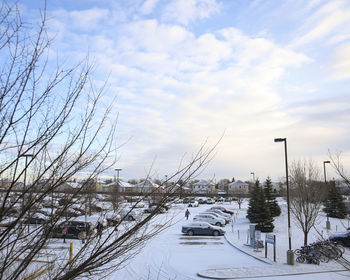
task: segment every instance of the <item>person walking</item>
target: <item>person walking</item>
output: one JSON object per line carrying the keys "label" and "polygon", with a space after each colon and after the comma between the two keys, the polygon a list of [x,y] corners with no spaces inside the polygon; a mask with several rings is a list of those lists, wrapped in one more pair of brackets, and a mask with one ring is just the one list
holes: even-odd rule
{"label": "person walking", "polygon": [[66,237],[68,230],[67,226],[66,225],[63,230],[63,233],[64,243],[66,243]]}
{"label": "person walking", "polygon": [[188,209],[187,209],[185,213],[185,216],[187,220],[188,220],[190,213]]}
{"label": "person walking", "polygon": [[98,222],[97,225],[96,229],[97,227],[97,233],[99,238],[101,238],[102,235],[103,225],[101,222]]}

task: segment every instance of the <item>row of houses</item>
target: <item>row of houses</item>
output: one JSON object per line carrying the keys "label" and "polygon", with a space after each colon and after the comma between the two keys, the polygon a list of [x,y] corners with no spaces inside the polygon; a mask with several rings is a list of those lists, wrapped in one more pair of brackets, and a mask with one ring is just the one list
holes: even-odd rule
{"label": "row of houses", "polygon": [[[162,185],[157,184],[149,179],[136,184],[132,184],[121,180],[112,182],[107,184],[103,182],[99,182],[93,181],[88,184],[85,182],[65,182],[56,188],[57,191],[73,191],[74,189],[81,188],[84,183],[87,191],[108,192],[112,192],[141,193],[146,193],[155,192],[160,193],[165,192],[170,189],[183,192],[185,194],[204,194],[227,195],[246,195],[249,193],[249,189],[251,185],[240,180],[220,185],[216,184],[211,180],[201,180],[181,186],[170,183]],[[17,190],[23,190],[24,186],[23,183],[19,183],[12,189]],[[45,185],[49,185],[49,182],[43,182],[42,184],[38,184],[37,189],[45,189]],[[279,192],[280,188],[279,184],[275,183],[274,186],[274,191]]]}

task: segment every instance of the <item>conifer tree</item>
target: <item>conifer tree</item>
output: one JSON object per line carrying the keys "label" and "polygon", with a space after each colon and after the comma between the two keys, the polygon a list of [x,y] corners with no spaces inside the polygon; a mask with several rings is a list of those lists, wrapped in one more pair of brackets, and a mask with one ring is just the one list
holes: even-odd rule
{"label": "conifer tree", "polygon": [[251,223],[257,223],[255,229],[264,232],[272,232],[274,228],[273,221],[270,212],[269,207],[266,201],[263,189],[259,185],[259,181],[257,180],[254,186],[251,194],[251,198],[249,202],[249,205],[247,213],[247,217]]}
{"label": "conifer tree", "polygon": [[275,217],[280,215],[281,214],[281,210],[279,205],[278,204],[275,196],[272,189],[272,183],[270,178],[268,177],[265,182],[264,191],[266,201],[269,207],[271,217]]}
{"label": "conifer tree", "polygon": [[329,217],[340,218],[345,218],[347,215],[347,208],[344,202],[343,198],[338,189],[336,186],[334,181],[330,182],[330,185],[328,193],[327,198],[324,204],[325,208],[324,207],[324,212],[326,212]]}
{"label": "conifer tree", "polygon": [[257,223],[258,221],[258,214],[257,216],[258,210],[258,200],[260,192],[259,183],[257,180],[250,194],[250,198],[247,213],[247,217],[250,221],[252,223]]}

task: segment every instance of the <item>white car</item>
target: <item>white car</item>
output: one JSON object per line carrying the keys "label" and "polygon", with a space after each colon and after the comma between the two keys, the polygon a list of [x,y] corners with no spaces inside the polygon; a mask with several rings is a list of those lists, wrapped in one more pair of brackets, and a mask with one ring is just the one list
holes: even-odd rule
{"label": "white car", "polygon": [[207,198],[206,200],[206,204],[215,204],[215,200],[212,198]]}
{"label": "white car", "polygon": [[213,225],[220,226],[224,226],[226,222],[225,221],[224,219],[217,217],[211,214],[202,213],[195,216],[194,215],[193,221],[200,221],[207,222]]}
{"label": "white car", "polygon": [[199,202],[197,201],[193,201],[195,202],[190,202],[188,205],[188,207],[198,207],[199,206]]}
{"label": "white car", "polygon": [[226,207],[220,206],[214,206],[209,209],[217,209],[223,212],[228,214],[233,215],[234,213],[233,211],[225,208]]}
{"label": "white car", "polygon": [[221,215],[230,220],[231,220],[231,215],[222,211],[222,210],[217,209],[213,208],[209,208],[211,209],[207,209],[206,211],[214,212]]}
{"label": "white car", "polygon": [[230,215],[226,216],[226,215],[227,214],[223,215],[225,213],[220,212],[222,211],[208,209],[208,210],[205,211],[205,213],[212,214],[215,216],[216,216],[225,220],[226,224],[230,222],[231,221],[231,217]]}
{"label": "white car", "polygon": [[140,212],[135,209],[129,210],[131,209],[126,208],[124,209],[122,209],[118,214],[120,215],[121,219],[132,221],[136,220],[140,215]]}

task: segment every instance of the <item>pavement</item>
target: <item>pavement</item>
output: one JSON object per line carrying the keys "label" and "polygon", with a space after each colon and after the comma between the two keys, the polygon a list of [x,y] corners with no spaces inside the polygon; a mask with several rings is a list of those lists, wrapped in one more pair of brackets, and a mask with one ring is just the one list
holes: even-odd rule
{"label": "pavement", "polygon": [[[248,242],[247,233],[249,225],[245,222],[241,223],[244,219],[245,212],[235,214],[232,224],[227,225],[225,237],[228,243],[230,244],[235,248],[267,265],[257,266],[235,267],[220,269],[213,268],[204,270],[197,273],[198,276],[210,279],[236,279],[253,278],[270,277],[287,276],[324,273],[350,271],[341,264],[335,261],[330,261],[327,263],[322,263],[319,265],[294,263],[294,265],[289,265],[286,263],[287,257],[285,247],[281,246],[277,253],[276,262],[273,261],[273,246],[268,244],[268,257],[265,259],[265,248],[257,250],[249,246]],[[346,259],[350,260],[350,253],[348,249],[345,256]]]}

